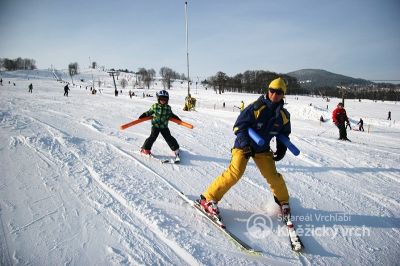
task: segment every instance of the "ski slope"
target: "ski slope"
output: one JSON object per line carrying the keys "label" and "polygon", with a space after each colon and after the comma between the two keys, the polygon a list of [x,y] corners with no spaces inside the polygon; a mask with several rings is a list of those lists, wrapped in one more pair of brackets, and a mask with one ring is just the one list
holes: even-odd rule
{"label": "ski slope", "polygon": [[[248,244],[263,252],[263,256],[254,256],[244,253],[182,200],[174,189],[181,191],[193,198],[198,197],[216,176],[222,172],[230,162],[230,151],[235,138],[232,127],[238,114],[237,107],[242,99],[247,104],[257,99],[258,95],[231,93],[217,94],[200,86],[191,88],[191,92],[198,102],[197,112],[182,112],[187,86],[176,81],[170,92],[170,104],[175,114],[195,126],[193,130],[170,123],[170,129],[182,148],[182,161],[180,165],[161,164],[157,161],[139,156],[138,151],[150,132],[150,123],[146,122],[122,131],[117,130],[119,126],[136,118],[150,107],[156,97],[142,97],[143,92],[153,95],[162,88],[160,81],[149,90],[134,89],[137,96],[130,99],[127,94],[132,85],[125,89],[122,95],[115,97],[111,78],[105,72],[85,70],[75,79],[77,86],[70,86],[70,97],[63,97],[63,83],[57,82],[50,70],[2,72],[3,84],[0,88],[0,265],[139,265],[287,265],[341,264],[350,265],[398,265],[400,229],[400,125],[399,121],[400,103],[346,100],[346,109],[353,125],[363,117],[365,132],[347,131],[352,142],[337,141],[338,131],[330,119],[332,110],[339,100],[333,99],[329,102],[317,97],[287,96],[286,107],[291,114],[292,130],[291,140],[302,152],[297,158],[288,152],[285,158],[276,164],[278,169],[284,176],[291,196],[291,206],[297,228],[304,231],[301,238],[306,248],[302,254],[296,254],[291,249],[270,190],[252,161],[248,165],[244,176],[225,196],[219,204],[225,224]],[[151,152],[160,156],[171,156],[171,151],[160,135]],[[102,80],[102,93],[92,96],[85,86],[91,86],[92,73],[96,82]],[[28,85],[33,82],[33,94],[28,94]],[[392,112],[392,121],[386,120],[388,110]],[[318,122],[321,115],[329,120],[324,123]],[[125,73],[131,84],[133,77]]]}

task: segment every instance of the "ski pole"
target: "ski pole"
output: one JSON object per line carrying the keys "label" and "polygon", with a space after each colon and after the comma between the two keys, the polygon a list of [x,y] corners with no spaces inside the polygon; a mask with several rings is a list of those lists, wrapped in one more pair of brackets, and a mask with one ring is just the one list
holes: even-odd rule
{"label": "ski pole", "polygon": [[147,116],[149,117],[140,118],[132,121],[128,123],[124,124],[119,127],[120,130],[123,130],[134,125],[138,124],[142,122],[147,121],[152,119],[152,116]]}
{"label": "ski pole", "polygon": [[[275,137],[280,141],[296,156],[297,156],[300,154],[300,150],[289,140],[289,138],[282,134],[280,134]],[[250,128],[249,127],[248,132],[250,137],[255,141],[257,145],[261,146],[264,145],[265,141],[256,133],[254,129]]]}
{"label": "ski pole", "polygon": [[[152,116],[147,116],[147,117],[136,119],[128,123],[124,124],[119,127],[121,131],[127,128],[135,125],[152,119]],[[188,128],[193,129],[193,125],[190,124],[186,122],[182,121],[179,120],[174,118],[170,118],[171,121],[176,123],[179,125],[184,126]]]}
{"label": "ski pole", "polygon": [[259,146],[261,146],[265,144],[265,143],[264,139],[259,136],[252,128],[249,128],[248,131],[249,135],[254,142]]}
{"label": "ski pole", "polygon": [[179,120],[175,118],[170,118],[170,122],[171,121],[178,124],[179,125],[186,127],[190,129],[193,129],[193,125],[190,124],[181,120]]}
{"label": "ski pole", "polygon": [[320,136],[325,133],[329,130],[331,129],[329,128],[323,131],[316,135],[319,136]]}
{"label": "ski pole", "polygon": [[280,134],[276,136],[278,140],[279,140],[296,156],[298,156],[300,154],[300,150],[290,141],[288,137],[282,134]]}

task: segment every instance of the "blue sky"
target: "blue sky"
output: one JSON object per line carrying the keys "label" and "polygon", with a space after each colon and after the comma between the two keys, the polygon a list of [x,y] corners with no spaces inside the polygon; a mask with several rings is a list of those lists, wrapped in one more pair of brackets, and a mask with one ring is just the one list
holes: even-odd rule
{"label": "blue sky", "polygon": [[[219,70],[231,75],[250,70],[266,70],[283,73],[306,68],[316,68],[354,77],[369,79],[400,80],[400,1],[396,0],[253,0],[249,1],[221,0],[188,1],[189,19],[189,41],[190,75],[193,79],[211,76]],[[35,59],[39,68],[47,68],[52,65],[58,68],[66,68],[70,62],[78,62],[81,67],[89,66],[89,57],[101,66],[136,70],[141,67],[159,69],[165,65],[180,73],[186,73],[185,1],[171,0],[116,0],[110,1],[96,0],[58,0],[0,0],[0,57],[13,58],[19,57]]]}

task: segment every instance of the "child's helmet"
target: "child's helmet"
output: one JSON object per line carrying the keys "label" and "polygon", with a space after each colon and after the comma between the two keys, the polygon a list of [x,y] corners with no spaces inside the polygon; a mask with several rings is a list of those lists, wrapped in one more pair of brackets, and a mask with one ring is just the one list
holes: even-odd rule
{"label": "child's helmet", "polygon": [[166,103],[168,103],[169,99],[169,94],[166,90],[163,90],[159,91],[157,94],[156,92],[157,99],[159,104],[161,104],[160,99],[162,99],[166,100]]}
{"label": "child's helmet", "polygon": [[162,90],[157,93],[156,94],[156,95],[159,100],[160,96],[161,98],[165,98],[169,99],[169,94],[166,90]]}

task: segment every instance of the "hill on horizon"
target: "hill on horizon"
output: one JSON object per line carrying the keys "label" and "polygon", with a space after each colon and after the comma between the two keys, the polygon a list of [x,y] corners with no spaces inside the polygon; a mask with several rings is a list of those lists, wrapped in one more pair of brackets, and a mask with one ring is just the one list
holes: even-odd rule
{"label": "hill on horizon", "polygon": [[303,69],[287,73],[289,76],[297,78],[298,82],[299,82],[301,87],[309,89],[313,88],[328,87],[344,86],[349,85],[367,85],[372,83],[372,82],[364,79],[356,78],[330,72],[325,70],[319,69]]}

